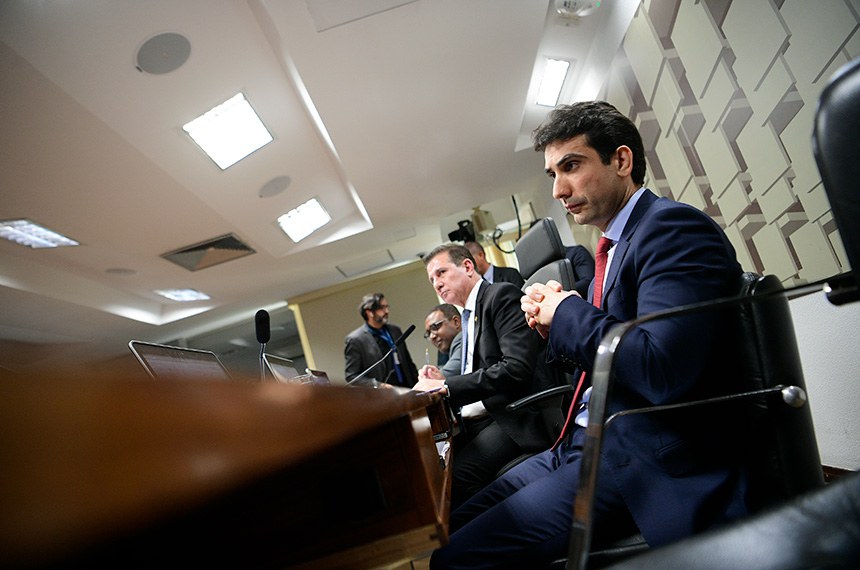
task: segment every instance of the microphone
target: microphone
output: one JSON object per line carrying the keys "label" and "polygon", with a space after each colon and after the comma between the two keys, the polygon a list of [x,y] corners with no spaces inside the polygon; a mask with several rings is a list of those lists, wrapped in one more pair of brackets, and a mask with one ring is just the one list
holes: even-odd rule
{"label": "microphone", "polygon": [[346,384],[347,386],[352,385],[366,375],[373,369],[382,362],[396,350],[416,328],[414,324],[410,326],[394,341],[394,345],[377,361]]}
{"label": "microphone", "polygon": [[266,344],[270,339],[270,315],[266,310],[260,309],[255,316],[256,338],[260,344]]}
{"label": "microphone", "polygon": [[255,315],[256,338],[261,345],[260,354],[260,374],[261,382],[265,382],[265,366],[264,357],[265,345],[270,339],[271,334],[270,325],[270,314],[264,309],[259,309]]}

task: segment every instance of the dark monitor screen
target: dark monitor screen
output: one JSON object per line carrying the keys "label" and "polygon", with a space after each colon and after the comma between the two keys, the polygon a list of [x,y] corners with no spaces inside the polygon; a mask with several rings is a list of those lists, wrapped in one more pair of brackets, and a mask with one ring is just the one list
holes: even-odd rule
{"label": "dark monitor screen", "polygon": [[263,359],[267,368],[276,381],[285,383],[290,382],[295,382],[299,374],[297,370],[293,365],[293,361],[288,359],[264,353]]}
{"label": "dark monitor screen", "polygon": [[217,380],[231,380],[230,376],[226,369],[215,354],[209,351],[164,345],[133,340],[129,342],[129,348],[153,379],[194,379]]}

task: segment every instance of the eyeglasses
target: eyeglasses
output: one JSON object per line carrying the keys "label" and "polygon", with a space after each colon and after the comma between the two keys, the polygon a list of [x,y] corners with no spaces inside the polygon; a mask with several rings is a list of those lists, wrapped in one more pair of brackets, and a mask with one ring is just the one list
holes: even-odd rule
{"label": "eyeglasses", "polygon": [[425,340],[429,338],[431,334],[437,332],[441,327],[443,323],[450,319],[446,318],[435,322],[430,325],[427,330],[425,330],[424,336]]}

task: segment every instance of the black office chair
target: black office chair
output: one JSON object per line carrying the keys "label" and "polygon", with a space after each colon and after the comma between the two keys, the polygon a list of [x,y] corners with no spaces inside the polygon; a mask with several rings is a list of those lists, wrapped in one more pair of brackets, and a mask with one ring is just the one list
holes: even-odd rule
{"label": "black office chair", "polygon": [[545,283],[552,279],[560,282],[565,290],[571,290],[576,282],[570,261],[565,258],[565,247],[562,242],[556,224],[552,218],[543,218],[534,223],[530,229],[521,237],[515,246],[515,253],[519,266],[519,270],[526,282],[522,289],[534,283]]}
{"label": "black office chair", "polygon": [[831,208],[853,271],[830,282],[826,290],[828,297],[834,305],[860,300],[860,227],[856,224],[860,216],[860,163],[855,155],[860,138],[860,57],[838,69],[820,96],[816,111],[812,141],[813,152]]}
{"label": "black office chair", "polygon": [[[565,247],[560,237],[555,221],[551,218],[544,218],[536,221],[514,246],[520,272],[525,280],[524,289],[533,283],[545,283],[551,280],[558,281],[564,290],[572,290],[575,284],[575,277],[570,260],[565,257]],[[571,376],[555,369],[551,369],[554,385],[538,392],[539,396],[527,396],[509,405],[508,409],[517,410],[527,406],[539,408],[545,421],[549,437],[559,432],[564,421],[565,397],[575,391]],[[503,472],[525,457],[521,457],[503,468]],[[538,358],[544,362],[543,348]]]}
{"label": "black office chair", "polygon": [[[748,465],[751,477],[751,496],[755,501],[752,507],[758,510],[822,486],[824,481],[798,352],[787,298],[779,280],[772,276],[761,277],[752,273],[743,273],[739,296],[670,309],[618,325],[603,338],[595,361],[589,410],[589,422],[583,455],[582,472],[573,517],[573,527],[568,559],[555,562],[554,568],[588,568],[602,567],[645,551],[649,547],[638,534],[620,542],[592,544],[592,511],[603,432],[619,417],[639,413],[658,413],[683,407],[742,403],[750,427],[749,458]],[[737,346],[743,392],[705,400],[621,411],[608,418],[606,412],[611,390],[614,357],[625,334],[640,324],[658,319],[671,318],[704,310],[735,311]],[[820,283],[793,292],[798,295],[821,289]]]}
{"label": "black office chair", "polygon": [[[854,473],[824,488],[803,493],[789,501],[771,506],[759,514],[715,530],[622,562],[612,568],[698,568],[707,569],[748,567],[763,568],[860,568],[860,474]],[[860,165],[855,156],[860,138],[860,57],[842,67],[830,80],[819,98],[812,138],[813,152],[852,271],[827,279],[822,288],[830,302],[837,305],[860,300],[860,228],[856,225],[860,216]],[[792,493],[802,492],[805,485],[818,486],[817,480],[809,480],[786,490]],[[767,366],[780,364],[772,361]]]}

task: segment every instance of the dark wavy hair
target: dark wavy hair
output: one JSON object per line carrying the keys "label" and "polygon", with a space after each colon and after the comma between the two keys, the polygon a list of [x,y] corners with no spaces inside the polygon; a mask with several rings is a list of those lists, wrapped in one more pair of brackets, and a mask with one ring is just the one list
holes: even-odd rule
{"label": "dark wavy hair", "polygon": [[618,147],[625,145],[631,149],[633,156],[633,163],[631,175],[633,182],[640,185],[644,183],[646,164],[643,144],[640,133],[634,123],[610,104],[604,101],[592,101],[559,106],[552,110],[546,120],[532,132],[532,138],[535,150],[541,152],[551,143],[567,141],[584,134],[586,143],[596,151],[604,164],[608,164]]}
{"label": "dark wavy hair", "polygon": [[378,293],[369,293],[364,296],[359,306],[359,312],[363,319],[367,322],[367,316],[365,311],[369,310],[374,311],[380,308],[382,301],[385,297],[383,293],[376,292]]}

